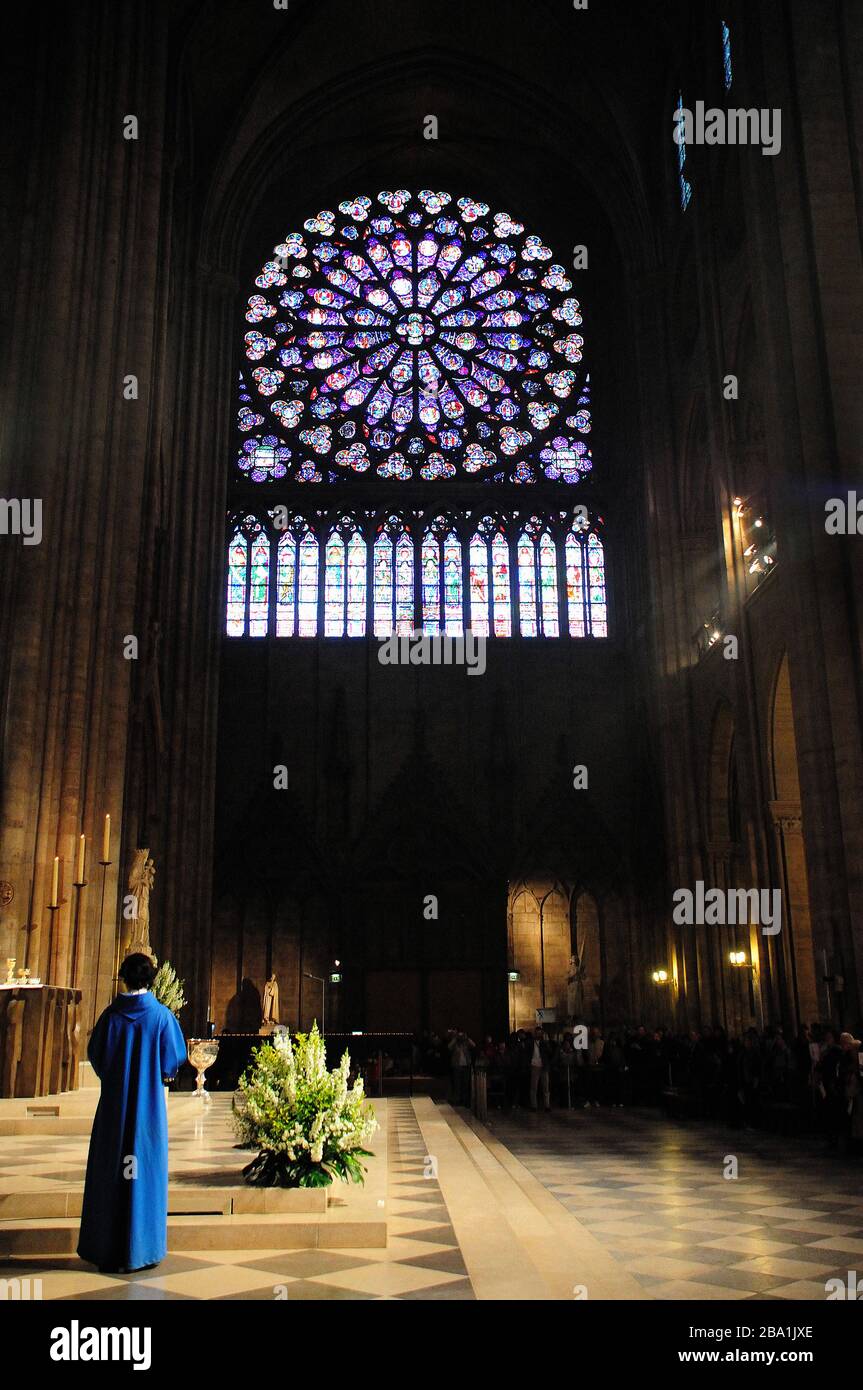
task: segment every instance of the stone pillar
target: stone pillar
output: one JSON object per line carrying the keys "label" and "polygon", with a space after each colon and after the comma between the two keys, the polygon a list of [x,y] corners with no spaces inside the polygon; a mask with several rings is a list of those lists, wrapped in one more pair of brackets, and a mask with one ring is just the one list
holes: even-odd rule
{"label": "stone pillar", "polygon": [[783,955],[793,993],[796,1019],[811,1022],[825,1015],[826,995],[823,988],[819,989],[812,934],[802,815],[799,803],[771,801],[770,810],[783,881],[781,885],[783,909],[782,935]]}
{"label": "stone pillar", "polygon": [[[6,688],[1,876],[17,890],[0,923],[0,955],[15,955],[54,986],[70,982],[72,902],[47,913],[53,856],[63,856],[68,889],[79,832],[88,834],[88,888],[83,890],[80,943],[85,1032],[111,989],[131,669],[123,654],[123,637],[134,632],[139,552],[150,521],[142,507],[158,412],[156,352],[162,303],[158,287],[167,262],[163,202],[167,53],[164,12],[152,7],[88,6],[86,23],[77,12],[57,13],[38,53],[51,74],[33,131],[30,183],[21,191],[22,233],[33,250],[22,256],[12,334],[16,351],[4,398],[2,456],[15,460],[5,494],[43,499],[43,543],[12,552],[12,576],[2,595],[13,640]],[[96,862],[104,812],[112,813],[114,863],[108,871],[101,950],[97,939],[101,882]],[[127,114],[139,118],[139,140],[122,138]],[[124,399],[124,377],[137,376],[138,399]]]}
{"label": "stone pillar", "polygon": [[741,21],[748,84],[767,94],[761,104],[782,108],[784,149],[774,158],[743,161],[744,189],[752,235],[754,304],[769,387],[766,412],[769,469],[773,477],[783,586],[793,607],[788,643],[814,949],[844,959],[850,1015],[858,1014],[863,991],[863,803],[861,606],[863,602],[863,551],[859,537],[827,536],[824,501],[859,486],[859,443],[863,427],[863,399],[856,370],[863,291],[860,260],[858,182],[860,58],[863,22],[859,6],[842,2],[828,7],[769,0],[747,9]]}

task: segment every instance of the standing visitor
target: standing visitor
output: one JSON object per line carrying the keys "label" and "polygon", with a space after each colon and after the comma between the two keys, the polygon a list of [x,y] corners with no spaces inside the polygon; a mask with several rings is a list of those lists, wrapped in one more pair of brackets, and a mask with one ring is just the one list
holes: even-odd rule
{"label": "standing visitor", "polygon": [[559,1103],[567,1108],[572,1108],[572,1104],[575,1093],[575,1069],[578,1064],[578,1059],[573,1043],[573,1036],[571,1032],[566,1032],[556,1058],[556,1067],[558,1076],[559,1096]]}
{"label": "standing visitor", "polygon": [[78,1251],[80,1257],[107,1272],[128,1272],[158,1264],[167,1252],[168,1136],[165,1082],[174,1078],[186,1057],[186,1044],[175,1016],[149,992],[156,972],[150,956],[138,953],[127,956],[119,971],[128,993],[119,995],[97,1020],[88,1047],[88,1057],[101,1082],[101,1093],[94,1120],[89,1150]]}
{"label": "standing visitor", "polygon": [[470,1073],[472,1054],[474,1045],[463,1030],[450,1030],[452,1035],[449,1045],[452,1076],[453,1104],[457,1106],[466,1106],[470,1104]]}
{"label": "standing visitor", "polygon": [[530,1064],[530,1089],[529,1098],[531,1110],[536,1111],[538,1107],[538,1090],[542,1090],[545,1110],[550,1111],[550,1072],[552,1053],[551,1045],[546,1039],[541,1027],[537,1027],[534,1032]]}

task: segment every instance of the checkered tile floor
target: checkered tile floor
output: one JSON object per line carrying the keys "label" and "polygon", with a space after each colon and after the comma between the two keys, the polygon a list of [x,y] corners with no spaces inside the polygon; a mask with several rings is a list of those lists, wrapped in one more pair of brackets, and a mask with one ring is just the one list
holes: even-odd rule
{"label": "checkered tile floor", "polygon": [[[0,1267],[0,1276],[41,1278],[43,1299],[92,1300],[168,1299],[173,1300],[339,1300],[343,1299],[460,1300],[475,1298],[437,1180],[424,1177],[425,1146],[410,1101],[388,1101],[389,1129],[387,1214],[389,1235],[387,1248],[343,1250],[253,1251],[232,1250],[169,1254],[158,1268],[129,1275],[103,1275],[84,1266],[75,1257],[28,1261]],[[81,1176],[81,1147],[87,1140],[52,1138],[48,1158],[45,1144],[19,1137],[0,1142],[0,1184],[14,1177],[16,1190],[25,1190],[28,1179],[17,1176],[23,1164],[37,1174],[30,1181],[44,1190],[47,1178],[65,1186]],[[236,1183],[237,1153],[229,1136],[221,1143],[208,1141],[205,1171],[192,1143],[172,1142],[172,1181],[195,1181],[196,1169],[212,1185],[214,1168],[224,1166],[226,1179]]]}
{"label": "checkered tile floor", "polygon": [[[704,1124],[688,1126],[668,1122],[652,1112],[625,1110],[578,1110],[536,1115],[517,1110],[507,1117],[491,1112],[488,1128],[656,1299],[825,1300],[825,1281],[836,1276],[845,1282],[849,1270],[863,1271],[863,1163],[836,1159],[817,1141],[780,1139],[750,1131],[741,1132]],[[737,1157],[738,1178],[723,1178],[728,1156]]]}

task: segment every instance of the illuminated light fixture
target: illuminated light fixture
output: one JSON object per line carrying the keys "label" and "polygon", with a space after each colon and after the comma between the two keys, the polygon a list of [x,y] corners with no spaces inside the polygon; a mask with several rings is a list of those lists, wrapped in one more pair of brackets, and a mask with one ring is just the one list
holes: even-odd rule
{"label": "illuminated light fixture", "polygon": [[517,983],[520,979],[520,971],[512,969],[508,971],[508,981],[511,983]]}
{"label": "illuminated light fixture", "polygon": [[658,985],[663,985],[667,983],[669,978],[667,970],[661,968],[653,971],[652,976],[653,982]]}
{"label": "illuminated light fixture", "polygon": [[763,527],[764,523],[763,518],[759,517],[754,522],[754,527]]}
{"label": "illuminated light fixture", "polygon": [[332,972],[329,976],[329,980],[331,984],[337,984],[341,983],[342,979],[341,973],[337,972]]}
{"label": "illuminated light fixture", "polygon": [[742,950],[733,950],[729,952],[729,961],[732,966],[737,967],[741,967],[747,965],[747,959],[746,952]]}

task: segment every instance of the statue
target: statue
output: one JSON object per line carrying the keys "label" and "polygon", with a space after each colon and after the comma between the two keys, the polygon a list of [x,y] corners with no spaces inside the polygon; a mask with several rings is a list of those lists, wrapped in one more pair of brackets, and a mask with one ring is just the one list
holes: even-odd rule
{"label": "statue", "polygon": [[128,882],[129,894],[135,898],[136,913],[132,920],[131,934],[122,956],[138,952],[151,956],[153,955],[149,934],[149,898],[156,872],[154,863],[149,857],[149,848],[137,848]]}
{"label": "statue", "polygon": [[567,1015],[571,1021],[582,1016],[584,1009],[584,984],[585,968],[583,958],[579,958],[576,954],[571,954],[569,972],[567,976]]}
{"label": "statue", "polygon": [[265,983],[262,1000],[262,1020],[260,1032],[270,1034],[279,1023],[279,989],[276,976],[273,972],[269,980]]}
{"label": "statue", "polygon": [[61,1085],[61,1090],[77,1090],[80,1047],[80,1024],[78,1019],[79,1007],[76,1002],[69,1002],[66,1008]]}
{"label": "statue", "polygon": [[23,1028],[25,1004],[22,998],[11,1000],[7,1009],[5,1019],[5,1046],[3,1056],[3,1066],[0,1072],[0,1097],[15,1097],[18,1068],[23,1055]]}

